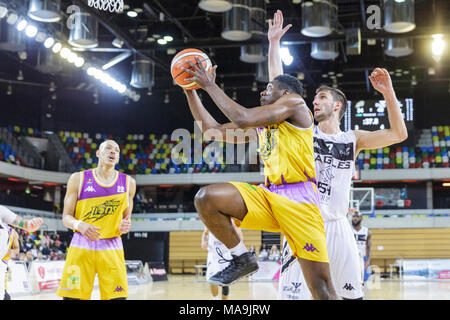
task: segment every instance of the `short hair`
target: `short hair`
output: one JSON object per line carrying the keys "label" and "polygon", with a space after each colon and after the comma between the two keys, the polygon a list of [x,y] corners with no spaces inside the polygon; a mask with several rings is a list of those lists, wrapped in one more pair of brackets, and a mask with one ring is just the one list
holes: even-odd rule
{"label": "short hair", "polygon": [[342,106],[339,112],[339,120],[341,120],[344,115],[347,108],[347,99],[345,95],[341,90],[331,87],[325,85],[321,85],[316,91],[316,94],[322,91],[329,91],[332,95],[335,101],[337,102],[341,102]]}
{"label": "short hair", "polygon": [[278,81],[280,90],[281,89],[285,89],[289,90],[289,92],[298,94],[302,96],[303,94],[303,85],[300,80],[299,80],[295,77],[285,74],[277,76],[273,79],[277,81]]}
{"label": "short hair", "polygon": [[120,149],[120,146],[119,145],[115,140],[109,139],[104,140],[102,143],[100,143],[98,150],[101,150],[106,144],[107,143],[110,141],[111,141],[118,145]]}

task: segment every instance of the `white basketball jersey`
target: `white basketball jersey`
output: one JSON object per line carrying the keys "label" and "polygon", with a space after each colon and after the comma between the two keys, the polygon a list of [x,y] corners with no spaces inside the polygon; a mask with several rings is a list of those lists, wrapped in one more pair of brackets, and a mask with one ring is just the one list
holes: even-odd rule
{"label": "white basketball jersey", "polygon": [[342,132],[332,135],[323,133],[316,125],[314,128],[314,151],[316,176],[318,181],[318,188],[320,196],[320,209],[324,221],[331,220],[335,220],[346,216],[348,212],[349,206],[350,190],[352,178],[354,174],[355,167],[356,137],[352,131]]}
{"label": "white basketball jersey", "polygon": [[353,232],[356,240],[359,253],[360,257],[365,257],[366,255],[366,250],[368,234],[369,231],[367,227],[361,226],[360,231],[356,230],[352,227]]}

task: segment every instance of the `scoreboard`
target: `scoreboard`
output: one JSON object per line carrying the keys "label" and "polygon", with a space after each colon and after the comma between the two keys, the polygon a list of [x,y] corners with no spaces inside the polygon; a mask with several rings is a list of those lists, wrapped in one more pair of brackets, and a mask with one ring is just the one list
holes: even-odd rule
{"label": "scoreboard", "polygon": [[[390,128],[386,102],[385,100],[356,100],[352,101],[348,101],[347,109],[344,118],[344,131],[353,130],[366,130],[371,131]],[[401,112],[407,128],[409,130],[414,128],[414,103],[412,97],[398,100]]]}

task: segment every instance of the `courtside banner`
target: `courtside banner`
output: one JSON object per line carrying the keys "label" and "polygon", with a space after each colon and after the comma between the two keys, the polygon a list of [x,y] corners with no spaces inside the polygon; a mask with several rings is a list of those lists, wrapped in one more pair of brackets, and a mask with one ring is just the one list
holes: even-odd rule
{"label": "courtside banner", "polygon": [[281,262],[279,261],[258,261],[259,270],[253,275],[249,277],[251,281],[278,281],[279,279],[280,274]]}
{"label": "courtside banner", "polygon": [[25,295],[31,294],[31,288],[28,277],[28,272],[27,267],[25,262],[20,261],[8,260],[7,287],[7,291],[12,297],[16,296]]}
{"label": "courtside banner", "polygon": [[162,262],[148,262],[148,265],[151,276],[154,282],[155,281],[166,281],[168,280],[166,270],[164,264],[164,262],[160,261]]}
{"label": "courtside banner", "polygon": [[59,283],[61,279],[65,263],[65,261],[33,261],[30,268],[30,280],[32,283],[33,288],[33,292],[36,292],[46,290],[57,290]]}
{"label": "courtside banner", "polygon": [[450,279],[450,259],[431,259],[427,260],[423,259],[406,259],[401,261],[403,276],[403,280],[431,280],[446,279]]}

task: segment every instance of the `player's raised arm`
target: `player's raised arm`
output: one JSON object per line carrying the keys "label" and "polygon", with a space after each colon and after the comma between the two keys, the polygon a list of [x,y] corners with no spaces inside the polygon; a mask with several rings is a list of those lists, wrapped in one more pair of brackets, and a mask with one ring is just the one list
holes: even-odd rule
{"label": "player's raised arm", "polygon": [[283,74],[283,69],[281,57],[280,52],[280,40],[285,33],[293,26],[290,24],[283,28],[283,13],[278,9],[274,15],[273,21],[271,18],[269,21],[268,35],[269,45],[268,67],[269,71],[269,81],[271,81],[278,76]]}
{"label": "player's raised arm", "polygon": [[17,215],[5,206],[0,206],[0,219],[11,226],[19,228],[25,230],[29,232],[33,232],[39,229],[43,222],[42,218],[25,219]]}
{"label": "player's raised arm", "polygon": [[[212,130],[217,130],[218,134],[214,135],[213,140],[217,141],[221,141],[231,143],[244,143],[254,141],[256,141],[257,137],[256,132],[253,132],[255,130],[247,129],[252,131],[247,134],[237,135],[230,134],[232,130],[239,129],[234,123],[230,122],[231,123],[220,124],[216,121],[206,109],[203,104],[198,95],[196,90],[184,90],[188,101],[189,107],[194,118],[200,126],[201,131],[204,133],[209,130],[212,134]],[[215,68],[214,70],[211,72],[215,72]]]}
{"label": "player's raised arm", "polygon": [[[266,105],[253,108],[247,108],[237,103],[225,94],[215,82],[215,72],[208,72],[201,64],[200,60],[197,58],[197,63],[195,66],[192,62],[187,62],[193,69],[182,69],[194,76],[187,80],[194,81],[209,94],[212,99],[219,108],[231,122],[239,128],[254,128],[266,126],[273,124],[279,123],[298,114],[307,109],[306,105],[302,97],[298,94],[287,94],[290,90],[285,90],[276,101]],[[273,88],[272,83],[268,83],[268,87],[261,95],[267,95]]]}
{"label": "player's raised arm", "polygon": [[356,151],[355,158],[361,150],[381,148],[394,144],[399,143],[407,139],[408,134],[395,93],[389,73],[386,69],[376,68],[369,77],[370,80],[375,89],[382,94],[386,102],[390,128],[381,130],[372,131],[354,130],[356,137]]}
{"label": "player's raised arm", "polygon": [[92,240],[96,240],[100,238],[101,234],[98,232],[99,228],[90,224],[86,223],[75,218],[75,211],[76,205],[78,198],[78,194],[80,182],[80,173],[78,172],[72,174],[69,179],[67,185],[66,194],[64,200],[63,216],[62,219],[64,226],[75,231],[81,232],[87,239]]}

